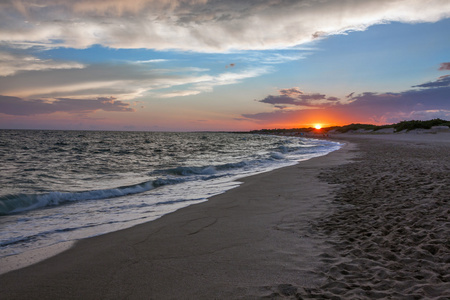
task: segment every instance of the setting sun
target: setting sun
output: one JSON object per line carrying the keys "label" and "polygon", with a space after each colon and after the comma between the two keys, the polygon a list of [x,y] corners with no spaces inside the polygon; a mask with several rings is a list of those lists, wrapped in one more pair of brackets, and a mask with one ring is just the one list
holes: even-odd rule
{"label": "setting sun", "polygon": [[321,124],[316,124],[315,123],[314,128],[318,130],[322,128]]}

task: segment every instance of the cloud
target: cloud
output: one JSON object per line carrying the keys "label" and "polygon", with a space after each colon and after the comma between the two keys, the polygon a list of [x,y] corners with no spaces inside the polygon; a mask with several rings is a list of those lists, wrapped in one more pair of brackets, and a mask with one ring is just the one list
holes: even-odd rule
{"label": "cloud", "polygon": [[434,119],[438,118],[446,120],[450,119],[450,110],[442,109],[432,109],[428,110],[420,110],[405,112],[401,112],[393,113],[387,112],[383,117],[383,123],[396,123],[400,121],[407,120],[427,120]]}
{"label": "cloud", "polygon": [[215,86],[233,84],[248,78],[255,77],[267,73],[267,68],[242,69],[237,72],[226,72],[210,75],[208,69],[183,67],[166,69],[157,69],[148,64],[124,63],[100,64],[88,65],[83,68],[59,69],[49,69],[17,72],[0,80],[0,95],[11,95],[28,99],[37,98],[81,98],[92,99],[111,95],[124,100],[135,99],[151,93],[156,94],[166,93],[158,91],[188,84],[187,91],[171,92],[163,97],[170,97],[190,95],[212,91]]}
{"label": "cloud", "polygon": [[49,114],[58,112],[75,113],[81,113],[83,114],[92,113],[99,110],[107,111],[126,112],[131,112],[136,111],[130,107],[128,103],[123,102],[113,97],[92,99],[76,99],[60,98],[50,102],[40,99],[30,100],[26,100],[17,97],[3,96],[0,95],[0,112],[9,115],[20,115],[24,116],[44,114]]}
{"label": "cloud", "polygon": [[372,93],[364,93],[353,97],[351,102],[348,104],[342,105],[342,108],[349,109],[362,113],[381,116],[389,112],[394,112],[398,113],[403,112],[410,112],[418,110],[449,109],[450,107],[449,97],[450,93],[450,86],[436,87],[426,89],[410,90],[398,93],[386,93],[382,94]]}
{"label": "cloud", "polygon": [[136,63],[158,63],[170,61],[167,59],[150,59],[152,60],[148,60],[136,61]]}
{"label": "cloud", "polygon": [[[304,59],[307,55],[304,53],[290,54],[286,54],[276,53],[270,54],[264,53],[263,57],[262,55],[257,57],[258,62],[265,64],[280,64],[293,61]],[[246,58],[251,60],[253,58]]]}
{"label": "cloud", "polygon": [[277,49],[296,46],[325,36],[359,30],[363,30],[372,25],[394,21],[411,23],[420,22],[434,22],[450,16],[450,2],[446,0],[434,0],[428,1],[408,0],[402,1],[380,0],[355,1],[351,0],[321,1],[273,0],[251,0],[247,1],[235,0],[224,1],[210,0],[146,0],[124,1],[85,0],[71,1],[49,0],[43,1],[31,0],[1,1],[0,6],[0,41],[14,48],[24,48],[36,46],[49,48],[60,47],[85,48],[96,44],[113,48],[148,48],[161,50],[176,49],[203,52],[220,52],[239,49],[254,50]]}
{"label": "cloud", "polygon": [[196,84],[196,87],[201,90],[211,91],[214,86],[220,86],[234,84],[238,83],[245,79],[257,77],[262,75],[268,73],[268,69],[263,67],[258,67],[260,68],[255,68],[243,70],[239,72],[227,72],[218,74],[213,76],[209,76],[209,78],[205,80],[200,83]]}
{"label": "cloud", "polygon": [[179,90],[181,91],[176,91],[164,93],[157,94],[156,97],[161,98],[165,98],[182,97],[196,95],[201,93],[201,91],[189,90]]}
{"label": "cloud", "polygon": [[279,93],[282,95],[289,97],[296,97],[303,94],[303,92],[297,87],[293,87],[295,88],[283,89],[279,90]]}
{"label": "cloud", "polygon": [[190,88],[186,90],[182,90],[163,92],[156,92],[151,95],[161,98],[168,98],[182,96],[187,96],[199,94],[205,92],[212,92],[215,86],[220,86],[234,84],[238,83],[245,79],[256,77],[260,76],[268,72],[268,68],[255,68],[253,69],[249,69],[238,72],[228,72],[222,73],[215,75],[206,75],[202,76],[195,80],[192,80]]}
{"label": "cloud", "polygon": [[441,63],[440,66],[439,70],[443,71],[448,70],[450,70],[450,62],[443,62],[445,63]]}
{"label": "cloud", "polygon": [[338,105],[338,109],[342,112],[350,113],[354,120],[357,119],[361,122],[365,120],[371,120],[377,123],[391,123],[401,121],[407,119],[406,116],[413,116],[418,114],[418,112],[442,110],[443,111],[450,110],[450,86],[434,87],[410,90],[397,93],[365,93],[352,97],[351,102],[347,104]]}
{"label": "cloud", "polygon": [[338,102],[340,98],[334,97],[326,97],[326,95],[318,93],[313,93],[307,94],[302,91],[297,87],[292,88],[279,90],[279,95],[270,95],[263,99],[258,101],[262,103],[266,103],[274,105],[274,107],[282,109],[287,107],[283,105],[303,106],[308,107],[326,107],[330,106],[330,102]]}
{"label": "cloud", "polygon": [[414,86],[413,87],[429,88],[438,87],[446,87],[450,86],[450,76],[448,75],[444,76],[441,76],[438,80],[429,82],[422,84]]}
{"label": "cloud", "polygon": [[84,65],[76,62],[66,62],[56,61],[49,59],[41,59],[37,57],[31,55],[12,53],[4,51],[0,51],[0,76],[6,76],[13,75],[21,71],[45,70],[52,69],[80,69],[85,67]]}
{"label": "cloud", "polygon": [[[278,108],[283,108],[287,105],[305,106],[301,109],[277,110],[270,112],[243,115],[243,117],[257,122],[266,123],[291,124],[300,120],[309,120],[313,116],[326,116],[330,119],[346,120],[350,122],[371,122],[379,124],[390,123],[412,118],[426,119],[430,117],[438,117],[445,118],[449,116],[450,108],[450,76],[435,81],[415,86],[420,88],[396,93],[375,93],[367,92],[356,95],[352,93],[347,96],[349,102],[341,103],[334,97],[327,97],[321,93],[305,94],[297,88],[285,89],[280,91],[280,96],[268,96],[258,102],[271,104]],[[321,100],[333,101],[333,106],[324,102],[314,102]]]}
{"label": "cloud", "polygon": [[123,99],[133,99],[142,93],[146,90],[162,86],[174,84],[178,82],[185,82],[180,75],[172,74],[168,71],[164,70],[155,70],[144,65],[136,64],[114,64],[110,65],[102,64],[96,64],[80,69],[51,69],[36,71],[21,72],[14,75],[2,78],[0,82],[0,94],[7,95],[12,95],[25,98],[93,98],[102,97],[105,95],[114,95]]}

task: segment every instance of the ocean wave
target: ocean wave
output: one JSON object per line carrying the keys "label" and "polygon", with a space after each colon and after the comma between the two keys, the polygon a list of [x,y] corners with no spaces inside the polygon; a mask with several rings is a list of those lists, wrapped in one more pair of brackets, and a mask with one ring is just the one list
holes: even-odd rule
{"label": "ocean wave", "polygon": [[[175,168],[156,170],[149,173],[150,177],[161,175],[156,179],[129,186],[125,186],[109,189],[105,189],[75,192],[60,192],[56,191],[43,194],[11,194],[0,197],[0,215],[8,215],[50,206],[55,206],[70,202],[89,200],[98,200],[124,196],[148,191],[152,189],[167,185],[171,185],[193,180],[209,180],[235,173],[239,173],[239,169],[251,168],[275,161],[285,160],[287,155],[296,153],[293,148],[290,149],[284,146],[281,146],[277,149],[282,151],[274,151],[267,153],[267,157],[263,159],[247,160],[233,163],[229,163],[218,165],[194,166],[180,166]],[[299,154],[303,155],[311,153],[321,152],[331,147],[323,145],[318,145],[315,147],[298,149]]]}
{"label": "ocean wave", "polygon": [[[233,163],[216,166],[192,167],[179,167],[171,169],[153,171],[148,175],[165,175],[152,180],[133,185],[107,189],[73,192],[60,192],[56,191],[43,194],[12,194],[0,196],[0,215],[8,215],[41,208],[60,205],[72,202],[90,200],[98,200],[118,197],[145,192],[162,186],[171,185],[182,183],[187,181],[200,179],[207,180],[218,178],[223,176],[223,174],[216,174],[220,171],[231,169],[241,168],[247,165],[247,161],[246,162]],[[200,178],[192,175],[207,175]]]}
{"label": "ocean wave", "polygon": [[[284,145],[282,145],[280,146],[276,149],[282,153],[287,153],[291,151],[295,151],[291,149],[293,148],[288,147]],[[297,149],[296,147],[295,150]]]}
{"label": "ocean wave", "polygon": [[0,196],[0,215],[7,215],[50,206],[54,206],[70,202],[89,200],[95,200],[111,198],[140,193],[150,190],[163,185],[174,184],[169,181],[161,182],[150,181],[130,186],[119,187],[111,189],[96,190],[76,192],[52,192],[44,194],[19,194]]}
{"label": "ocean wave", "polygon": [[285,157],[282,153],[278,152],[272,152],[270,155],[271,158],[276,160],[280,160],[285,158]]}
{"label": "ocean wave", "polygon": [[207,166],[201,167],[192,166],[188,167],[178,167],[171,169],[163,170],[164,174],[165,173],[176,175],[186,176],[195,175],[211,175],[216,173],[217,171],[215,167],[216,166]]}
{"label": "ocean wave", "polygon": [[242,161],[240,162],[223,164],[221,165],[194,166],[182,166],[174,168],[157,170],[150,172],[149,175],[157,175],[161,174],[170,175],[186,176],[199,175],[214,175],[218,172],[242,168],[248,165],[250,163],[247,161]]}

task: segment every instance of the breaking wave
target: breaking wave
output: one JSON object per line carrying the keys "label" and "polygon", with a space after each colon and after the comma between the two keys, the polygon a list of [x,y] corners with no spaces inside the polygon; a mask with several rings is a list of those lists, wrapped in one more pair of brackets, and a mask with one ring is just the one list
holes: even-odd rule
{"label": "breaking wave", "polygon": [[89,200],[96,200],[117,197],[144,192],[165,184],[170,184],[170,182],[159,182],[155,184],[153,181],[149,181],[134,185],[107,189],[76,192],[53,192],[42,194],[23,194],[7,195],[0,197],[0,215],[6,215],[35,209],[50,206],[54,206],[70,202]]}

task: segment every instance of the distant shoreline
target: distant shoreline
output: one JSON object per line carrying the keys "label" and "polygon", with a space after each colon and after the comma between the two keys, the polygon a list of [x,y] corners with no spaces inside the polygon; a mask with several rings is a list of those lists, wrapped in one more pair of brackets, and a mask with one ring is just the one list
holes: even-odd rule
{"label": "distant shoreline", "polygon": [[276,129],[263,129],[250,131],[250,133],[269,134],[296,136],[302,136],[317,137],[326,136],[330,134],[374,134],[423,133],[427,133],[450,132],[450,121],[439,119],[431,119],[433,120],[421,121],[417,120],[405,121],[393,124],[382,125],[364,124],[357,123],[341,126],[324,127],[317,129],[312,127],[306,128]]}

